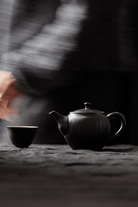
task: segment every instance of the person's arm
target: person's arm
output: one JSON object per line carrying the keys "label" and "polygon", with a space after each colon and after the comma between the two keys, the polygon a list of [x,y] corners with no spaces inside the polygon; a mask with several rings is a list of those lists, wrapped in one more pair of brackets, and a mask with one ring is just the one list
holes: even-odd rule
{"label": "person's arm", "polygon": [[[40,32],[27,41],[22,44],[21,48],[14,50],[12,50],[2,55],[1,60],[1,64],[0,66],[2,71],[5,71],[1,77],[0,90],[1,95],[0,102],[1,118],[7,119],[8,117],[13,111],[11,111],[11,104],[13,100],[18,96],[24,93],[39,96],[52,94],[52,92],[65,87],[71,84],[73,80],[75,71],[75,67],[72,63],[72,59],[68,61],[69,56],[68,55],[72,52],[77,50],[77,38],[81,31],[83,21],[87,18],[87,5],[82,3],[72,3],[71,1],[68,3],[64,3],[57,9],[55,19],[52,23],[46,24]],[[69,62],[71,68],[66,64],[67,67],[65,67],[65,62]],[[24,30],[23,30],[21,35],[23,35]]]}
{"label": "person's arm", "polygon": [[[42,95],[51,93],[55,89],[64,87],[69,84],[71,84],[72,79],[73,79],[72,75],[75,71],[73,63],[71,66],[71,60],[68,61],[69,54],[77,50],[77,38],[81,31],[83,21],[87,18],[87,5],[82,3],[72,3],[70,0],[70,3],[64,3],[59,6],[56,12],[55,19],[52,23],[45,25],[41,31],[23,44],[20,49],[13,50],[6,54],[2,56],[2,61],[6,62],[8,71],[10,70],[15,78],[16,84],[24,91],[31,94],[36,95]],[[67,69],[65,66],[65,61],[70,63],[71,67]]]}

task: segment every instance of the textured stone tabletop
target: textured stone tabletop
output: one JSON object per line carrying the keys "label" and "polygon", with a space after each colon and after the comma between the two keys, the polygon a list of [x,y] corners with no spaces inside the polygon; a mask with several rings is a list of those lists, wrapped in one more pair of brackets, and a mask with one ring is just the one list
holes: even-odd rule
{"label": "textured stone tabletop", "polygon": [[105,147],[102,151],[82,150],[73,150],[67,145],[32,145],[28,148],[22,148],[24,149],[17,148],[12,145],[8,145],[0,144],[0,171],[6,173],[6,169],[8,168],[8,172],[20,172],[24,171],[28,173],[40,173],[54,175],[78,174],[101,175],[129,175],[138,173],[138,147],[134,146],[122,145],[118,145],[110,147]]}
{"label": "textured stone tabletop", "polygon": [[138,146],[120,145],[106,147],[100,152],[88,150],[73,150],[67,145],[32,145],[28,148],[24,149],[17,148],[12,145],[8,145],[0,144],[0,202],[1,206],[21,206],[19,207],[26,206],[41,207],[66,206],[83,207],[92,206],[96,207],[103,206],[101,207],[116,206],[138,206]]}

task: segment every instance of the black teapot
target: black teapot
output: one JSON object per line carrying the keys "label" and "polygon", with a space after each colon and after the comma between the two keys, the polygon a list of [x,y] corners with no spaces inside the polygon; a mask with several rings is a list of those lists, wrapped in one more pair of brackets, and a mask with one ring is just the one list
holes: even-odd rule
{"label": "black teapot", "polygon": [[[122,113],[117,112],[113,112],[107,115],[104,112],[97,110],[90,109],[90,104],[91,103],[88,102],[84,103],[85,107],[84,109],[80,109],[72,112],[70,112],[68,116],[62,115],[55,111],[50,112],[49,114],[51,114],[56,120],[57,121],[59,130],[64,137],[69,146],[73,149],[84,149],[101,150],[109,140],[114,138],[118,136],[126,126],[126,122],[125,118]],[[120,127],[112,136],[111,133],[111,125],[110,120],[114,118],[119,118],[120,122]]]}

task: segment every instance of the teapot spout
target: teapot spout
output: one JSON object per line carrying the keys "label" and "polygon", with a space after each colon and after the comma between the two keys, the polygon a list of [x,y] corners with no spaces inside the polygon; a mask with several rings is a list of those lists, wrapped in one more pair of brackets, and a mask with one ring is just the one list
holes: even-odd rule
{"label": "teapot spout", "polygon": [[62,135],[65,136],[67,134],[68,128],[68,118],[69,117],[62,115],[55,111],[48,112],[50,113],[48,114],[52,115],[57,122],[58,124],[58,128]]}

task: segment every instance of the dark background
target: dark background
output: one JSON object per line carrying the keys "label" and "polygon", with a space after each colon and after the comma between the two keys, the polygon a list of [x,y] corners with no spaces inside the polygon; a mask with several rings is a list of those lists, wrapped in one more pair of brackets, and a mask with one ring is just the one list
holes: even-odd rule
{"label": "dark background", "polygon": [[[138,113],[138,97],[137,93],[138,87],[138,60],[138,2],[135,0],[118,0],[114,1],[106,0],[107,1],[99,0],[89,0],[89,18],[84,23],[81,34],[78,37],[78,47],[79,51],[76,55],[75,51],[70,55],[74,58],[72,62],[67,61],[66,66],[68,68],[72,66],[78,68],[79,73],[74,74],[74,83],[72,84],[72,88],[66,88],[58,92],[54,99],[56,108],[55,109],[64,114],[68,113],[79,108],[83,108],[83,103],[87,101],[91,102],[91,107],[96,109],[103,110],[107,114],[114,111],[118,111],[124,114],[126,118],[127,124],[126,128],[121,137],[119,137],[115,142],[109,142],[109,144],[124,143],[138,144],[138,123],[137,119]],[[21,19],[16,18],[12,24],[13,34],[10,45],[18,49],[25,39],[20,39],[18,42],[19,33],[14,31],[19,28],[22,28],[22,25],[26,18],[31,22],[32,18],[34,22],[34,16],[41,19],[41,24],[36,26],[35,31],[38,31],[43,24],[46,14],[44,11],[45,6],[39,6],[39,16],[36,15],[38,6],[45,2],[41,0],[42,1],[34,1],[31,5],[31,1],[22,1],[22,14],[24,14]],[[11,17],[10,12],[12,2],[6,1],[5,2],[1,0],[0,17],[1,24],[0,25],[0,54],[6,51],[7,43],[5,34],[9,33],[8,32],[7,24],[9,26]],[[57,130],[57,124],[50,118],[49,125],[53,127]],[[112,124],[113,126],[113,133],[118,127],[118,121],[114,120]],[[25,10],[23,5],[30,5],[28,10]],[[28,36],[32,28],[28,28]],[[56,0],[55,6],[56,7],[58,5]],[[25,36],[22,38],[30,38]]]}

